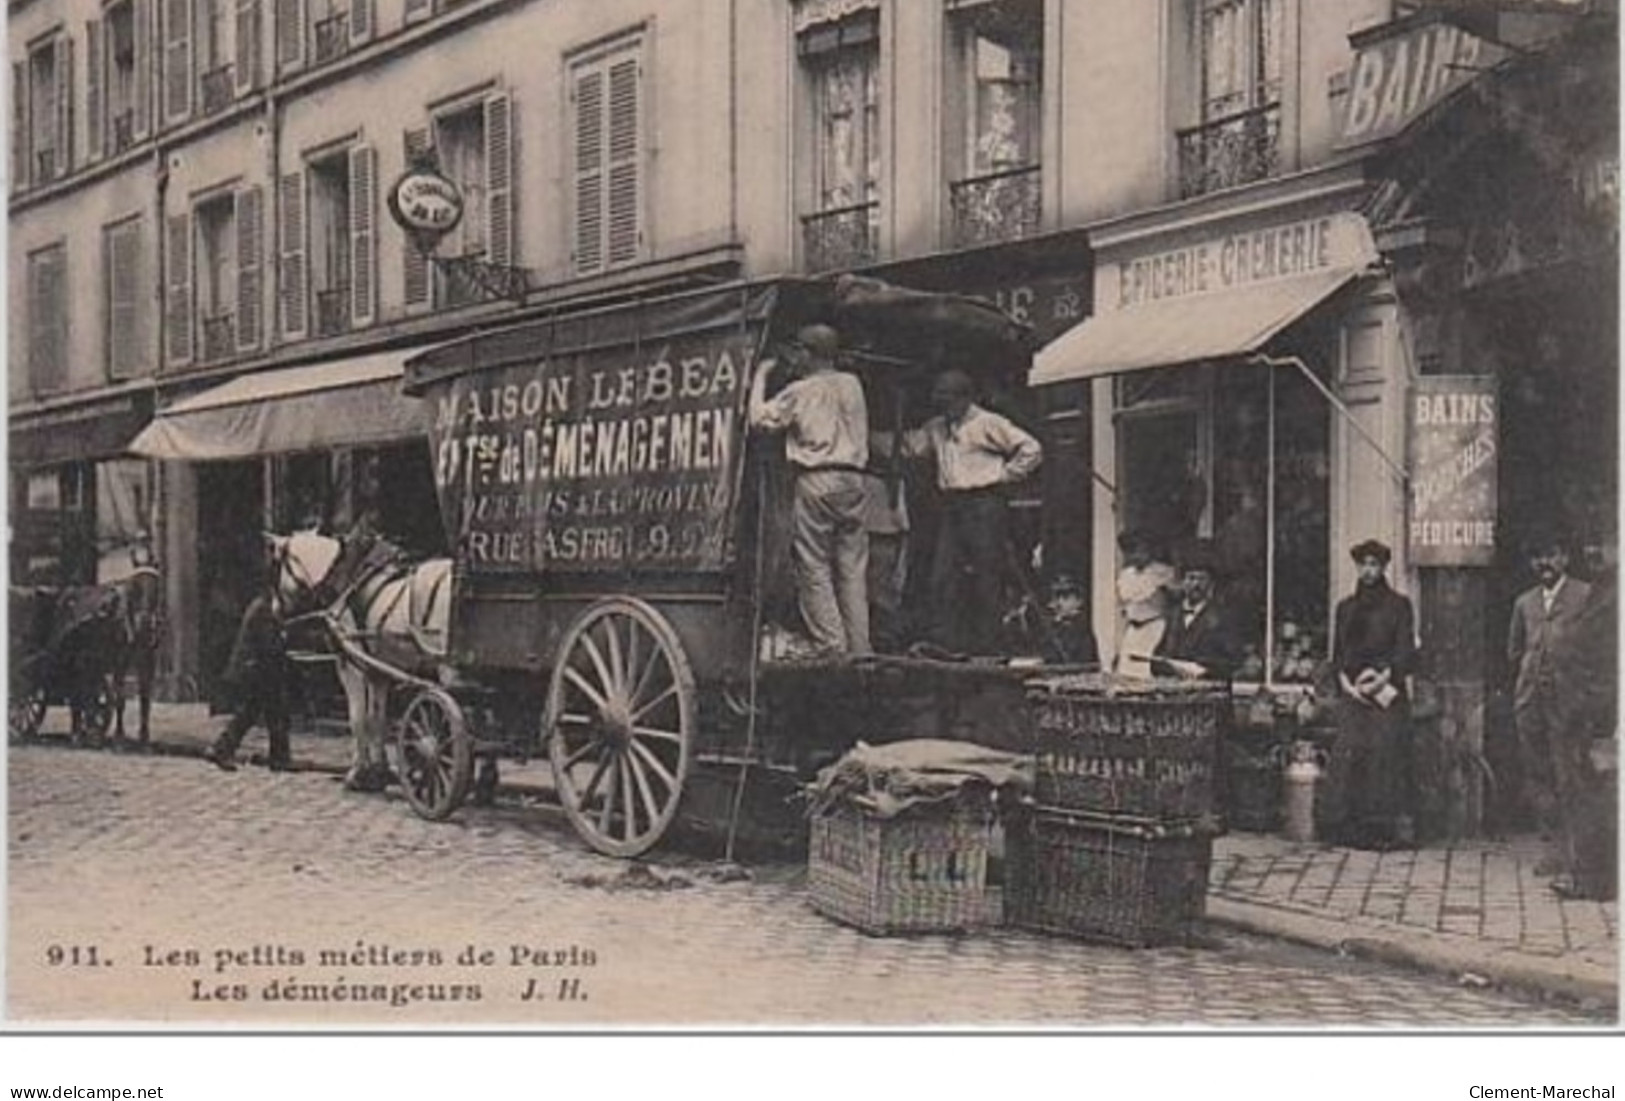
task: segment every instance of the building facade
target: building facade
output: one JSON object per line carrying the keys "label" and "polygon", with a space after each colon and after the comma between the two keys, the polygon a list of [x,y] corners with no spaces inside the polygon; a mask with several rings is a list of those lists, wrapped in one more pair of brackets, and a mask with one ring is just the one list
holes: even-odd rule
{"label": "building facade", "polygon": [[[1423,640],[1464,753],[1492,756],[1497,740],[1495,634],[1520,568],[1507,540],[1538,523],[1588,524],[1592,540],[1613,545],[1614,423],[1600,419],[1582,456],[1598,488],[1559,517],[1541,513],[1554,494],[1513,477],[1485,528],[1417,528],[1411,405],[1424,375],[1498,377],[1502,394],[1550,391],[1517,363],[1490,366],[1505,316],[1485,295],[1576,300],[1570,254],[1490,278],[1460,276],[1464,241],[1507,243],[1506,195],[1487,184],[1465,224],[1435,155],[1502,171],[1495,145],[1538,146],[1543,127],[1504,118],[1501,71],[1611,25],[1611,5],[1378,0],[598,0],[16,0],[12,5],[11,378],[13,580],[111,576],[136,531],[156,532],[169,588],[171,690],[205,693],[247,584],[260,530],[370,521],[415,550],[443,550],[422,431],[397,384],[403,358],[444,339],[511,320],[739,277],[854,270],[995,299],[1046,342],[1028,392],[992,396],[1046,438],[1044,476],[1017,500],[1023,544],[1042,545],[1043,572],[1084,581],[1104,656],[1115,653],[1117,538],[1129,526],[1217,543],[1233,591],[1253,609],[1246,684],[1306,684],[1325,658],[1330,607],[1353,583],[1346,547],[1373,536],[1395,547],[1395,583],[1420,597]],[[1572,105],[1521,92],[1524,114],[1569,113],[1576,138],[1547,159],[1589,167],[1580,185],[1533,153],[1515,159],[1549,190],[1583,192],[1575,222],[1618,256],[1612,131],[1572,119]],[[427,258],[389,218],[391,184],[428,156],[462,194],[462,220]],[[1618,370],[1608,329],[1578,352],[1591,397],[1574,408],[1601,419]],[[1600,332],[1595,309],[1554,336],[1523,334],[1534,357],[1568,361],[1572,334]],[[166,458],[130,459],[129,441],[153,417],[176,425]],[[242,411],[227,439],[185,437],[186,411]],[[1468,531],[1472,547],[1417,550],[1426,531]],[[1607,91],[1611,61],[1559,63]],[[1473,784],[1464,820],[1483,817]]]}

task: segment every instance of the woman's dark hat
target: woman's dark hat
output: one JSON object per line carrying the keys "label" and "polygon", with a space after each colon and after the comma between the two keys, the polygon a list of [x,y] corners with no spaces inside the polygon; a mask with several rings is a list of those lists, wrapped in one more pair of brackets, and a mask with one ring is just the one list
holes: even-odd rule
{"label": "woman's dark hat", "polygon": [[1369,539],[1353,546],[1350,551],[1351,558],[1357,563],[1368,558],[1375,558],[1386,566],[1392,561],[1392,550],[1383,543],[1374,539]]}

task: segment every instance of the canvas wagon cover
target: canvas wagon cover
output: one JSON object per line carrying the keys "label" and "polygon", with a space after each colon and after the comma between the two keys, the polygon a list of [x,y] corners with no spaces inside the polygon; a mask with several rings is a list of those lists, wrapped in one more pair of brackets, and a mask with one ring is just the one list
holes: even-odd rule
{"label": "canvas wagon cover", "polygon": [[826,279],[785,278],[724,286],[534,321],[445,345],[407,361],[406,390],[427,399],[435,480],[447,534],[466,570],[480,575],[550,572],[717,572],[727,569],[733,554],[734,521],[745,455],[746,410],[751,372],[769,338],[813,319],[835,323],[847,349],[897,359],[926,353],[941,367],[967,356],[982,364],[1006,360],[1026,366],[1028,333],[991,304],[963,297],[910,290],[859,275]]}
{"label": "canvas wagon cover", "polygon": [[726,567],[739,488],[749,376],[777,295],[772,285],[738,285],[528,323],[443,346],[408,362],[406,388],[427,400],[434,477],[448,536],[466,570],[484,574],[651,571],[712,573]]}

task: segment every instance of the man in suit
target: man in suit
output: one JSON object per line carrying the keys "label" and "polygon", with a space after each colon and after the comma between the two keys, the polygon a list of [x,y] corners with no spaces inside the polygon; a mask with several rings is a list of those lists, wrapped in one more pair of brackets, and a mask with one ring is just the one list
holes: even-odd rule
{"label": "man in suit", "polygon": [[1516,598],[1508,636],[1508,660],[1515,677],[1513,704],[1525,790],[1542,829],[1554,840],[1558,852],[1536,866],[1537,875],[1573,869],[1575,848],[1582,826],[1577,811],[1584,798],[1588,778],[1593,677],[1596,672],[1591,585],[1568,575],[1569,557],[1564,539],[1547,533],[1530,545],[1529,562],[1537,584]]}
{"label": "man in suit", "polygon": [[1217,556],[1207,543],[1199,543],[1182,556],[1179,581],[1180,603],[1168,616],[1166,630],[1153,655],[1152,670],[1154,674],[1228,682],[1235,670],[1239,645],[1234,624],[1229,613],[1215,595],[1218,576]]}

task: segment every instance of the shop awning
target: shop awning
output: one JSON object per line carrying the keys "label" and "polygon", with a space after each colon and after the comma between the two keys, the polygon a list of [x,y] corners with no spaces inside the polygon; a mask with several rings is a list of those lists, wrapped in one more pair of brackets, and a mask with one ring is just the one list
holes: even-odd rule
{"label": "shop awning", "polygon": [[1131,371],[1246,355],[1260,351],[1273,337],[1362,274],[1350,266],[1213,293],[1173,298],[1117,311],[1101,313],[1064,332],[1037,354],[1028,380],[1035,385],[1086,380]]}
{"label": "shop awning", "polygon": [[338,447],[372,446],[425,436],[427,426],[420,402],[400,391],[405,360],[417,350],[400,350],[327,363],[251,373],[182,400],[161,411],[129,447],[137,455],[181,461],[225,460]]}

